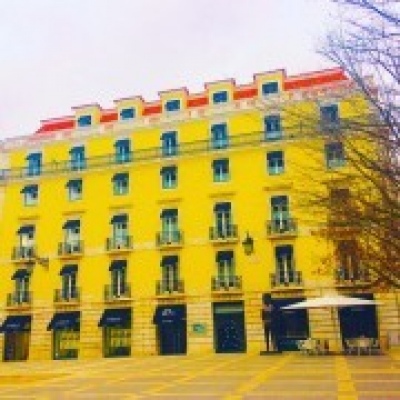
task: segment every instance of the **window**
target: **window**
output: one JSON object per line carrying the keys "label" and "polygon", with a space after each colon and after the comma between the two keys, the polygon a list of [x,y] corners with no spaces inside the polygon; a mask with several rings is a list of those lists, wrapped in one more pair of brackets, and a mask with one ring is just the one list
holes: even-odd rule
{"label": "window", "polygon": [[265,140],[275,140],[280,139],[282,138],[281,119],[280,115],[269,115],[264,118],[264,124]]}
{"label": "window", "polygon": [[332,105],[322,106],[320,108],[320,116],[322,127],[325,128],[335,127],[338,125],[339,121],[339,111],[337,103]]}
{"label": "window", "polygon": [[162,134],[161,138],[162,150],[162,155],[165,156],[173,156],[177,154],[178,153],[177,132],[175,131],[169,131],[171,132],[166,132]]}
{"label": "window", "polygon": [[125,295],[127,291],[127,264],[126,260],[116,260],[111,263],[111,265],[109,269],[111,274],[111,297],[119,297]]}
{"label": "window", "polygon": [[112,180],[113,186],[113,191],[114,195],[124,195],[128,194],[129,190],[129,174],[127,173],[118,173],[113,176]]}
{"label": "window", "polygon": [[130,140],[128,139],[121,139],[116,141],[114,145],[115,149],[115,161],[118,163],[123,163],[131,161],[131,151]]}
{"label": "window", "polygon": [[213,93],[212,98],[213,103],[215,104],[222,103],[226,103],[228,100],[228,92],[226,91],[221,91]]}
{"label": "window", "polygon": [[71,170],[81,170],[85,169],[86,165],[85,152],[85,147],[83,146],[76,146],[78,147],[74,147],[69,151],[70,155],[70,162]]}
{"label": "window", "polygon": [[235,228],[232,224],[231,203],[227,202],[223,202],[219,203],[216,203],[214,207],[214,212],[215,224],[216,226],[214,230],[212,238],[215,239],[223,239],[232,237],[236,236]]}
{"label": "window", "polygon": [[30,176],[36,176],[41,174],[42,158],[42,154],[40,153],[31,153],[26,157],[27,163],[28,161],[27,170],[27,175]]}
{"label": "window", "polygon": [[128,215],[126,214],[117,214],[112,217],[111,221],[113,238],[116,245],[115,247],[118,247],[118,245],[124,245],[126,244],[126,240],[128,236]]}
{"label": "window", "polygon": [[18,237],[19,235],[20,258],[29,258],[34,256],[35,236],[35,225],[22,225],[17,232]]}
{"label": "window", "polygon": [[211,130],[211,146],[214,150],[215,149],[227,148],[229,144],[228,141],[228,135],[227,124],[225,123],[218,123],[220,124],[216,124],[212,125]]}
{"label": "window", "polygon": [[217,287],[222,287],[227,288],[235,286],[235,270],[234,255],[233,251],[219,251],[216,256],[217,268]]}
{"label": "window", "polygon": [[269,82],[262,84],[262,94],[263,96],[267,96],[278,92],[278,83],[276,82]]}
{"label": "window", "polygon": [[283,151],[276,151],[272,152],[268,152],[267,155],[267,159],[268,171],[269,175],[278,175],[283,173],[285,168],[284,161],[284,155]]}
{"label": "window", "polygon": [[295,283],[295,269],[293,253],[293,245],[285,245],[283,246],[279,246],[275,247],[276,276],[277,283],[282,284]]}
{"label": "window", "polygon": [[24,187],[21,191],[21,192],[23,196],[23,201],[25,206],[33,206],[38,204],[38,185],[34,184],[36,185],[28,185]]}
{"label": "window", "polygon": [[328,168],[335,168],[340,167],[345,165],[345,161],[344,148],[342,143],[340,142],[335,142],[333,143],[329,143],[325,145],[325,153],[326,163]]}
{"label": "window", "polygon": [[179,238],[178,215],[178,209],[164,209],[161,213],[161,223],[162,227],[161,238],[163,243],[167,242],[172,243],[179,242]]}
{"label": "window", "polygon": [[161,292],[168,292],[170,293],[179,291],[179,281],[178,256],[163,256],[161,263],[162,271]]}
{"label": "window", "polygon": [[132,108],[126,108],[121,110],[120,113],[120,120],[125,120],[134,119],[136,116],[136,109],[131,107]]}
{"label": "window", "polygon": [[69,220],[63,225],[65,241],[64,252],[71,253],[80,251],[80,220]]}
{"label": "window", "polygon": [[69,265],[64,265],[60,272],[61,278],[61,298],[66,301],[77,298],[77,265],[73,265],[67,264]]}
{"label": "window", "polygon": [[360,256],[358,246],[356,240],[341,240],[337,243],[336,250],[336,256],[338,263],[338,273],[340,274],[340,278],[343,280],[360,279]]}
{"label": "window", "polygon": [[176,188],[177,186],[177,167],[175,166],[167,166],[169,167],[165,167],[161,168],[161,172],[162,188],[165,189],[169,189]]}
{"label": "window", "polygon": [[30,283],[30,273],[24,270],[18,270],[14,275],[13,279],[15,279],[15,289],[14,300],[16,304],[27,303],[31,302],[30,301],[29,289]]}
{"label": "window", "polygon": [[290,218],[289,211],[289,204],[287,196],[272,196],[271,199],[271,214],[272,226],[273,232],[286,232],[289,228],[289,222]]}
{"label": "window", "polygon": [[77,123],[78,127],[84,127],[91,126],[92,122],[92,118],[91,115],[82,115],[77,119]]}
{"label": "window", "polygon": [[176,99],[174,100],[170,100],[165,103],[165,111],[169,112],[178,111],[180,108],[180,100]]}
{"label": "window", "polygon": [[213,174],[213,178],[214,182],[225,182],[229,180],[229,160],[227,159],[217,159],[219,160],[215,160],[212,162]]}
{"label": "window", "polygon": [[67,182],[68,200],[73,201],[78,200],[82,198],[82,179],[74,179]]}

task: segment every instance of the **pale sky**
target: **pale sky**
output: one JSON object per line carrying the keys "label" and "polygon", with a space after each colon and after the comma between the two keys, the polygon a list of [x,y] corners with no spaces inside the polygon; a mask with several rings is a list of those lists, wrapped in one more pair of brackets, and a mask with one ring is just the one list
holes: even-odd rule
{"label": "pale sky", "polygon": [[186,86],[190,92],[202,91],[205,82],[235,77],[237,83],[251,82],[254,73],[276,69],[285,68],[290,75],[334,66],[315,52],[333,20],[330,0],[0,0],[0,138],[32,134],[40,125],[40,120],[72,114],[71,107],[91,103],[98,103],[105,108],[113,107],[114,99],[141,94],[147,101],[157,99],[159,91]]}

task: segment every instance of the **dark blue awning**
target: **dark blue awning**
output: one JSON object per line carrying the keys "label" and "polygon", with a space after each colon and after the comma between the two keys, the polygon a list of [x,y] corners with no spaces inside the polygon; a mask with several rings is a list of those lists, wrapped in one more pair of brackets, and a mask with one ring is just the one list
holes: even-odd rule
{"label": "dark blue awning", "polygon": [[80,226],[80,220],[69,220],[65,222],[63,226],[63,229],[71,229],[76,228]]}
{"label": "dark blue awning", "polygon": [[11,332],[26,332],[30,331],[31,327],[31,319],[32,319],[31,315],[20,315],[16,316],[7,316],[6,320],[5,320],[0,328],[0,332],[6,333]]}
{"label": "dark blue awning", "polygon": [[126,172],[122,173],[118,173],[114,174],[113,178],[112,176],[112,181],[121,180],[127,180],[129,178],[129,174]]}
{"label": "dark blue awning", "polygon": [[213,160],[212,163],[213,167],[220,167],[222,168],[228,166],[229,162],[229,160],[227,159],[216,159],[218,160]]}
{"label": "dark blue awning", "polygon": [[164,256],[161,261],[161,266],[163,267],[167,265],[176,265],[178,262],[178,256],[176,255],[172,255],[168,256]]}
{"label": "dark blue awning", "polygon": [[74,264],[66,264],[68,265],[64,265],[60,271],[60,275],[65,275],[72,274],[77,272],[78,266]]}
{"label": "dark blue awning", "polygon": [[128,215],[126,214],[117,214],[113,216],[110,221],[110,224],[118,223],[122,223],[127,222],[128,218]]}
{"label": "dark blue awning", "polygon": [[74,311],[72,312],[55,313],[47,329],[48,330],[75,329],[79,329],[80,325],[80,311]]}
{"label": "dark blue awning", "polygon": [[284,205],[288,203],[288,197],[284,195],[282,196],[275,196],[271,197],[271,206],[275,206]]}
{"label": "dark blue awning", "polygon": [[219,262],[224,261],[228,261],[232,260],[234,255],[233,256],[233,251],[218,251],[216,255],[216,261]]}
{"label": "dark blue awning", "polygon": [[23,225],[25,226],[21,226],[17,232],[17,234],[21,235],[22,234],[30,234],[34,232],[35,230],[35,226],[33,225]]}
{"label": "dark blue awning", "polygon": [[66,184],[66,187],[77,186],[81,186],[82,184],[82,179],[73,179],[69,180]]}
{"label": "dark blue awning", "polygon": [[161,140],[175,140],[176,138],[176,131],[167,131],[169,132],[164,132],[161,136]]}
{"label": "dark blue awning", "polygon": [[84,153],[84,148],[85,150],[84,146],[75,146],[77,147],[72,147],[69,152],[71,154],[79,154]]}
{"label": "dark blue awning", "polygon": [[117,140],[114,144],[115,147],[124,147],[128,148],[130,145],[130,140],[128,139],[119,139],[121,140]]}
{"label": "dark blue awning", "polygon": [[127,264],[127,261],[125,260],[113,260],[110,265],[109,270],[111,271],[119,269],[123,269],[126,268]]}
{"label": "dark blue awning", "polygon": [[229,212],[231,209],[231,203],[229,202],[222,202],[220,203],[216,203],[214,207],[214,211],[219,212]]}
{"label": "dark blue awning", "polygon": [[153,323],[155,324],[174,323],[178,323],[186,320],[186,305],[172,305],[170,306],[157,306],[153,319]]}
{"label": "dark blue awning", "polygon": [[178,213],[178,210],[176,209],[163,209],[160,215],[161,218],[170,217],[176,217]]}
{"label": "dark blue awning", "polygon": [[12,278],[13,280],[18,279],[25,278],[25,277],[30,275],[29,271],[25,269],[18,269],[12,276]]}
{"label": "dark blue awning", "polygon": [[103,314],[98,324],[99,327],[103,327],[107,326],[110,327],[117,326],[130,327],[131,323],[131,308],[123,308],[119,309],[106,309]]}
{"label": "dark blue awning", "polygon": [[177,167],[175,166],[165,166],[160,169],[160,174],[168,173],[172,173],[176,172]]}
{"label": "dark blue awning", "polygon": [[27,155],[26,159],[30,161],[37,160],[37,161],[41,160],[42,154],[40,153],[31,153]]}
{"label": "dark blue awning", "polygon": [[22,188],[21,193],[34,193],[38,191],[38,185],[36,184],[32,185],[27,185]]}

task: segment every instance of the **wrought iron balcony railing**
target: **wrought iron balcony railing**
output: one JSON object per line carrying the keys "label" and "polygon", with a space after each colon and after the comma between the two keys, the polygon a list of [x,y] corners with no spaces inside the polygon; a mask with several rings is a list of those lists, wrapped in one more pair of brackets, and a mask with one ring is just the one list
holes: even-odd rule
{"label": "wrought iron balcony railing", "polygon": [[79,240],[75,240],[77,241],[63,242],[59,243],[58,248],[58,255],[61,256],[79,255],[83,253],[83,241]]}
{"label": "wrought iron balcony railing", "polygon": [[54,294],[54,302],[57,303],[76,303],[80,302],[80,288],[76,287],[73,287],[68,289],[55,289]]}
{"label": "wrought iron balcony railing", "polygon": [[121,237],[113,237],[107,238],[106,243],[106,251],[111,251],[128,250],[132,249],[132,237],[130,236],[125,236]]}
{"label": "wrought iron balcony railing", "polygon": [[231,275],[232,276],[218,277],[212,277],[211,283],[212,291],[217,291],[242,290],[242,278],[241,276]]}
{"label": "wrought iron balcony railing", "polygon": [[344,285],[365,284],[371,282],[371,278],[370,273],[367,269],[361,267],[359,268],[353,268],[339,267],[335,272],[335,280],[337,285]]}
{"label": "wrought iron balcony railing", "polygon": [[298,271],[294,271],[288,270],[290,271],[283,271],[278,273],[274,273],[270,274],[270,280],[271,288],[284,287],[298,286],[302,286],[303,284],[302,273]]}
{"label": "wrought iron balcony railing", "polygon": [[228,224],[220,227],[210,227],[209,230],[209,237],[211,241],[221,241],[238,240],[238,225]]}
{"label": "wrought iron balcony railing", "polygon": [[104,288],[104,300],[108,302],[112,301],[116,301],[124,299],[130,299],[131,297],[131,287],[130,283],[129,283],[124,282],[119,285],[105,285]]}
{"label": "wrought iron balcony railing", "polygon": [[267,235],[270,236],[274,235],[278,235],[297,234],[297,223],[295,219],[289,218],[284,218],[286,219],[277,220],[279,219],[267,221]]}
{"label": "wrought iron balcony railing", "polygon": [[7,307],[21,306],[26,305],[31,305],[32,303],[32,292],[26,291],[22,291],[20,292],[16,292],[7,294]]}
{"label": "wrought iron balcony railing", "polygon": [[13,261],[19,261],[28,260],[32,259],[36,257],[36,247],[32,245],[28,245],[30,246],[17,246],[13,248],[11,257]]}
{"label": "wrought iron balcony railing", "polygon": [[166,281],[162,280],[156,282],[156,295],[172,294],[177,293],[184,293],[184,284],[183,280],[176,280]]}
{"label": "wrought iron balcony railing", "polygon": [[183,243],[183,232],[180,230],[176,230],[172,231],[162,231],[157,233],[156,238],[156,243],[157,247],[169,246],[174,245],[182,245]]}

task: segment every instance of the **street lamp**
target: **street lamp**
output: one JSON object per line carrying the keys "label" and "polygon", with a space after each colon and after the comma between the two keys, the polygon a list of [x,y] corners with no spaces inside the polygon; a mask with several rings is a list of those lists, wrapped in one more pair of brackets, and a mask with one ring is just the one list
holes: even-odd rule
{"label": "street lamp", "polygon": [[248,231],[247,231],[245,239],[242,241],[242,245],[245,253],[247,255],[251,255],[254,251],[254,241],[252,237],[250,236]]}

